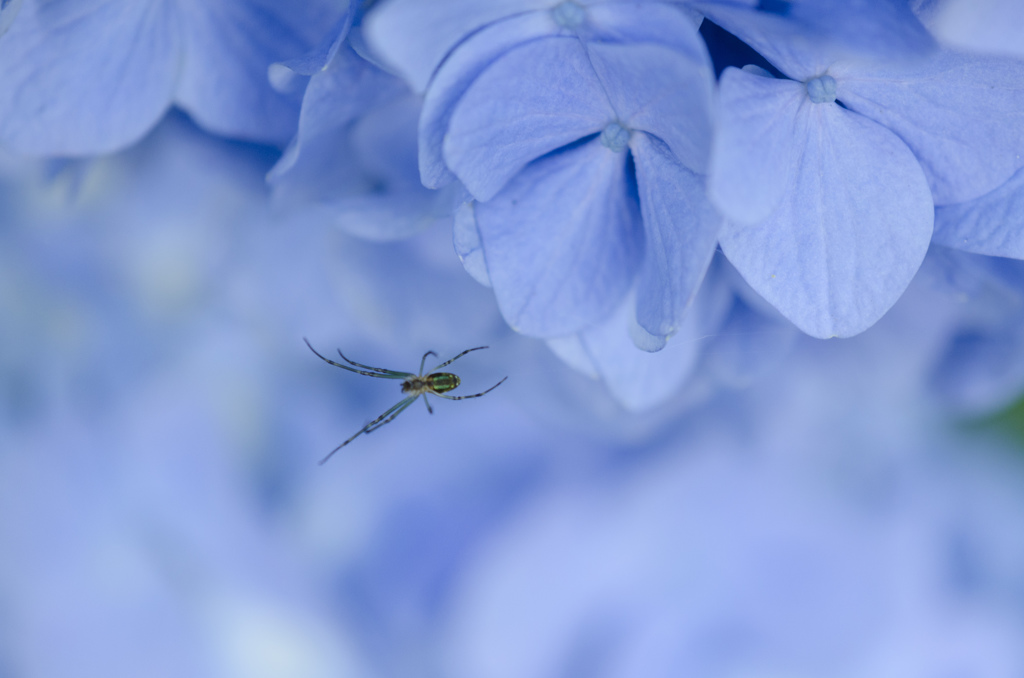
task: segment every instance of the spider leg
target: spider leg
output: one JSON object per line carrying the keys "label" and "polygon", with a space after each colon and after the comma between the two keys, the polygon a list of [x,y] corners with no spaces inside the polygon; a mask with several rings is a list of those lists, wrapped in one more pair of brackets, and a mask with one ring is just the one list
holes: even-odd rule
{"label": "spider leg", "polygon": [[431,406],[426,396],[426,393],[424,393],[423,396],[424,401],[428,410],[428,413],[432,415],[433,411]]}
{"label": "spider leg", "polygon": [[473,351],[480,350],[488,348],[487,346],[482,346],[465,350],[449,360],[437,366],[430,371],[433,373],[444,367],[445,367],[468,353]]}
{"label": "spider leg", "polygon": [[482,392],[476,394],[461,396],[450,396],[434,393],[432,393],[438,397],[453,400],[460,400],[474,398],[482,396],[493,390],[503,383],[507,379],[507,375],[495,385]]}
{"label": "spider leg", "polygon": [[392,408],[387,412],[392,412],[388,418],[375,424],[373,423],[364,431],[368,434],[377,430],[393,420],[410,405],[419,396],[412,396],[402,401]]}
{"label": "spider leg", "polygon": [[423,356],[420,367],[418,376],[423,376],[423,368],[426,360],[428,356],[433,355],[437,358],[437,354],[433,351],[427,351]]}
{"label": "spider leg", "polygon": [[341,364],[326,358],[320,354],[314,349],[306,338],[302,338],[310,349],[316,355],[324,361],[334,366],[353,372],[367,376],[391,379],[403,379],[416,375],[400,372],[387,371],[387,373],[370,372],[355,369],[346,365]]}
{"label": "spider leg", "polygon": [[[361,364],[349,359],[342,353],[340,349],[336,349],[342,359],[352,365],[377,372],[386,375],[400,375],[401,378],[406,378],[410,376],[416,376],[409,373],[379,368]],[[398,378],[397,376],[388,378]]]}
{"label": "spider leg", "polygon": [[319,461],[319,465],[323,465],[338,451],[351,442],[361,434],[370,432],[391,421],[410,404],[417,398],[414,396],[401,401],[386,411],[376,419],[362,428],[341,444],[335,448],[322,459]]}

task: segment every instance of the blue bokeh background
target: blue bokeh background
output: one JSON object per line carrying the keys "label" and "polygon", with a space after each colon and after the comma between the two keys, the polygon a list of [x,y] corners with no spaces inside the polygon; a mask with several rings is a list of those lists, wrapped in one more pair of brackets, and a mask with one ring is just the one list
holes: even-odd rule
{"label": "blue bokeh background", "polygon": [[[0,676],[376,676],[478,678],[509,676],[1024,676],[1024,462],[1017,442],[992,427],[966,428],[935,395],[933,367],[941,337],[927,341],[913,329],[939,312],[926,287],[911,290],[887,319],[855,340],[826,342],[797,337],[781,352],[766,333],[759,377],[722,391],[695,384],[650,413],[626,413],[601,383],[571,370],[542,343],[515,335],[502,320],[491,293],[467,275],[452,252],[450,231],[437,226],[396,244],[367,243],[273,205],[263,178],[278,156],[265,148],[215,140],[175,113],[132,150],[94,161],[32,162],[4,156],[0,172]],[[380,431],[360,438],[321,468],[316,460],[399,399],[398,385],[326,367],[303,345],[304,335],[325,355],[338,346],[359,362],[412,371],[428,348],[445,357],[475,345],[491,346],[456,363],[467,394],[510,379],[483,399],[415,406]],[[730,352],[729,337],[704,337],[706,366]],[[755,362],[760,336],[738,326]]]}

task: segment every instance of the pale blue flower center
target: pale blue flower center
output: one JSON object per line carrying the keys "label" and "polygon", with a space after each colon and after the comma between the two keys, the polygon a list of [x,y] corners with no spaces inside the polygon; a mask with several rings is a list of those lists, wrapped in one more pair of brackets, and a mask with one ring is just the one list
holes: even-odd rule
{"label": "pale blue flower center", "polygon": [[586,18],[586,10],[581,6],[571,0],[566,0],[553,8],[551,12],[555,22],[560,26],[567,29],[575,29],[582,25]]}
{"label": "pale blue flower center", "polygon": [[836,81],[830,75],[823,75],[807,82],[806,86],[808,94],[812,102],[817,103],[833,103],[836,99]]}
{"label": "pale blue flower center", "polygon": [[615,152],[621,152],[625,150],[629,143],[630,135],[630,131],[614,121],[605,127],[600,136],[600,140],[603,145]]}

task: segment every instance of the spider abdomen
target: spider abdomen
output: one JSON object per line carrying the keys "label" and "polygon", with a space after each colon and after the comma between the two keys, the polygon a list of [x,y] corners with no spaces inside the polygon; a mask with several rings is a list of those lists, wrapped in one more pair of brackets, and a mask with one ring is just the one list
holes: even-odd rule
{"label": "spider abdomen", "polygon": [[444,393],[453,390],[461,384],[460,379],[457,375],[450,373],[435,373],[420,377],[413,377],[405,380],[402,385],[402,393]]}

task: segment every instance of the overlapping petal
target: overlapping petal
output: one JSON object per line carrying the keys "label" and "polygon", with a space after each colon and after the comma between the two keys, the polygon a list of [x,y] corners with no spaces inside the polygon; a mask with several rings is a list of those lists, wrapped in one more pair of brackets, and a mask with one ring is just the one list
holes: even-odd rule
{"label": "overlapping petal", "polygon": [[319,42],[341,14],[337,3],[325,0],[306,1],[286,6],[276,0],[177,0],[184,48],[176,102],[206,129],[218,134],[264,142],[286,143],[294,133],[299,111],[300,97],[282,95],[269,86],[267,72],[271,64],[303,54]]}
{"label": "overlapping petal", "polygon": [[807,99],[793,115],[807,116],[805,139],[796,138],[798,165],[780,205],[769,219],[752,227],[727,222],[721,237],[722,249],[749,284],[803,331],[820,338],[851,336],[871,326],[896,302],[922,262],[932,234],[933,208],[926,180],[914,156],[898,137],[874,122],[832,104],[813,104]]}
{"label": "overlapping petal", "polygon": [[262,142],[283,143],[293,134],[299,107],[298,95],[285,95],[271,88],[266,72],[270,64],[300,55],[319,41],[346,9],[331,0],[316,0],[288,6],[268,0],[177,0],[167,2],[124,0],[53,0],[25,2],[16,22],[0,44],[0,142],[24,153],[50,155],[86,155],[113,151],[135,141],[148,131],[174,102],[180,104],[204,127],[219,134]]}
{"label": "overlapping petal", "polygon": [[359,181],[347,187],[348,195],[342,194],[329,202],[339,227],[356,236],[380,241],[404,238],[439,222],[450,225],[456,204],[454,193],[462,187],[455,185],[435,192],[420,185],[416,164],[416,123],[420,108],[418,97],[407,91],[392,100],[371,109],[353,124],[349,132],[346,161],[357,168]]}
{"label": "overlapping petal", "polygon": [[629,295],[609,317],[597,326],[580,333],[580,346],[615,399],[630,411],[643,411],[663,403],[676,393],[695,368],[702,349],[699,339],[703,329],[697,314],[690,314],[678,329],[678,333],[666,348],[657,352],[637,351],[630,330],[637,312],[633,296]]}
{"label": "overlapping petal", "polygon": [[638,43],[660,44],[699,60],[706,57],[706,49],[696,37],[698,28],[703,20],[703,16],[686,6],[660,0],[621,0],[609,2],[598,0],[580,3],[586,5],[586,22],[576,29],[581,38],[589,42],[597,42],[623,44]]}
{"label": "overlapping petal", "polygon": [[506,182],[532,160],[581,138],[598,132],[615,117],[583,46],[575,37],[530,42],[507,53],[473,82],[455,108],[444,143],[445,162],[478,200],[485,201],[494,196]]}
{"label": "overlapping petal", "polygon": [[391,0],[383,3],[368,16],[365,25],[365,32],[379,57],[409,82],[414,91],[424,92],[434,71],[451,49],[469,34],[494,21],[519,13],[553,6],[551,0],[448,0],[442,2],[424,2],[420,0]]}
{"label": "overlapping petal", "polygon": [[827,61],[853,56],[868,57],[888,62],[912,60],[928,54],[936,48],[935,41],[904,0],[780,0],[769,2],[754,0],[690,0],[690,4],[721,26],[743,39],[771,62],[792,77],[803,79],[820,73],[822,52],[827,53]]}
{"label": "overlapping petal", "polygon": [[456,211],[454,215],[453,234],[453,242],[454,248],[466,271],[478,282],[487,287],[491,287],[484,252],[477,227],[475,212],[475,201],[462,204]]}
{"label": "overlapping petal", "polygon": [[721,213],[738,224],[756,224],[768,218],[782,200],[799,158],[799,146],[793,141],[806,135],[806,129],[798,126],[807,120],[794,114],[807,96],[805,87],[799,83],[763,76],[744,70],[729,68],[721,74],[719,94],[718,124],[712,146],[712,159],[708,179],[708,196]]}
{"label": "overlapping petal", "polygon": [[476,218],[487,261],[488,270],[500,308],[507,321],[516,331],[535,336],[552,337],[574,333],[606,317],[618,304],[630,286],[642,255],[643,241],[636,189],[627,171],[626,154],[613,152],[595,140],[547,155],[524,168],[492,201],[476,204]]}
{"label": "overlapping petal", "polygon": [[455,203],[452,194],[457,187],[441,192],[424,189],[419,180],[416,157],[419,101],[400,80],[362,59],[347,45],[340,48],[326,69],[311,78],[304,97],[298,135],[268,176],[277,202],[299,211],[307,218],[322,218],[359,237],[379,241],[408,237],[440,220],[450,222]]}
{"label": "overlapping petal", "polygon": [[917,156],[926,174],[938,205],[957,203],[974,199],[998,187],[1024,165],[1024,62],[1010,58],[966,54],[945,50],[913,67],[882,68],[850,63],[835,67],[839,99],[847,106],[881,123],[899,135]]}
{"label": "overlapping petal", "polygon": [[319,45],[302,55],[272,65],[268,75],[273,83],[275,71],[284,69],[298,75],[312,76],[328,68],[335,57],[350,36],[350,33],[356,13],[351,5],[338,17],[333,28],[325,34]]}
{"label": "overlapping petal", "polygon": [[[694,174],[706,170],[713,78],[709,59],[691,14],[663,3],[645,3],[641,11],[632,3],[599,3],[585,7],[585,20],[569,32],[547,11],[526,13],[490,24],[462,42],[439,68],[428,91],[421,123],[421,173],[428,185],[442,185],[450,169],[480,203],[475,208],[490,277],[500,298],[508,296],[515,281],[498,273],[501,243],[488,236],[487,214],[496,214],[491,204],[510,180],[520,182],[514,192],[529,200],[523,169],[533,160],[615,126],[624,135],[621,149],[614,140],[609,148],[622,152],[631,133],[647,154],[644,167],[649,210],[655,222],[646,230],[669,253],[653,254],[641,284],[644,346],[656,351],[676,329],[714,251],[717,219],[704,198],[702,180]],[[513,326],[527,332],[554,334],[547,321],[531,331],[514,319],[516,304],[506,297],[502,307]],[[508,203],[504,217],[534,224],[535,218],[517,199]],[[455,236],[469,257],[478,250],[475,242],[466,230]],[[517,286],[530,289],[536,275],[527,273]],[[632,190],[632,164],[623,175],[627,192]],[[524,225],[518,237],[544,234]],[[614,286],[623,291],[632,281],[629,274]],[[662,169],[672,176],[658,177]],[[592,190],[582,185],[575,192]],[[639,252],[641,240],[632,246]]]}
{"label": "overlapping petal", "polygon": [[419,164],[422,182],[430,188],[438,188],[448,183],[454,178],[444,161],[443,146],[453,109],[468,88],[484,69],[511,48],[556,33],[557,26],[546,13],[530,12],[486,27],[468,38],[446,60],[437,72],[425,97],[420,121],[419,142]]}
{"label": "overlapping petal", "polygon": [[[705,49],[682,52],[655,43],[620,44],[592,43],[587,49],[590,60],[619,119],[629,128],[650,132],[667,144],[680,162],[687,168],[702,173],[706,171],[711,128],[712,70]],[[690,28],[684,16],[679,15],[678,27],[698,43],[697,33]]]}
{"label": "overlapping petal", "polygon": [[345,161],[344,151],[351,126],[371,109],[402,95],[407,89],[403,83],[360,58],[348,46],[340,49],[326,69],[312,77],[305,91],[296,137],[268,176],[269,182],[291,192],[298,192],[311,198],[333,195],[346,190],[351,163]]}
{"label": "overlapping petal", "polygon": [[973,253],[1024,259],[1024,170],[1019,170],[1011,179],[995,190],[973,201],[936,208],[934,242]]}
{"label": "overlapping petal", "polygon": [[[714,279],[703,287],[691,310],[683,320],[678,332],[667,342],[662,339],[659,351],[637,351],[637,334],[646,332],[636,324],[636,294],[632,290],[615,311],[600,323],[579,333],[547,340],[548,345],[559,358],[578,371],[594,379],[601,379],[614,398],[626,409],[633,412],[648,410],[669,401],[700,368],[706,367],[706,350],[711,340],[717,342],[722,324],[735,298],[724,277],[711,275]],[[797,333],[787,322],[784,326],[793,336]]]}
{"label": "overlapping petal", "polygon": [[706,198],[703,178],[683,166],[666,145],[642,132],[634,132],[631,140],[645,234],[645,258],[637,279],[636,321],[647,332],[657,337],[669,337],[679,329],[686,311],[698,290],[716,249],[721,219]]}

